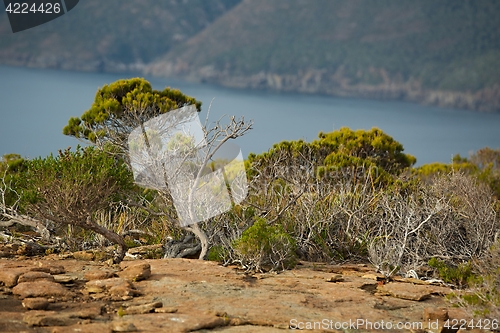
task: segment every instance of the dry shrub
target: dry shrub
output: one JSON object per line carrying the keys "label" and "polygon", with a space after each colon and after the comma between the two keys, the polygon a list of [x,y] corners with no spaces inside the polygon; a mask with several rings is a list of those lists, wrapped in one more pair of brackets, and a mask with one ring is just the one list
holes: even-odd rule
{"label": "dry shrub", "polygon": [[479,259],[474,260],[473,265],[477,278],[472,281],[469,288],[451,295],[450,300],[455,303],[464,308],[471,314],[477,317],[485,318],[492,321],[497,319],[497,325],[500,317],[500,241],[498,241]]}
{"label": "dry shrub", "polygon": [[430,184],[417,184],[415,188],[406,193],[399,191],[387,191],[382,194],[378,202],[375,212],[379,219],[378,226],[372,231],[369,251],[371,260],[379,270],[389,276],[399,272],[404,273],[426,264],[430,258],[435,257],[454,262],[465,261],[483,256],[492,244],[498,228],[498,221],[495,209],[495,200],[490,189],[485,185],[478,183],[473,177],[458,173],[453,173],[434,178]]}

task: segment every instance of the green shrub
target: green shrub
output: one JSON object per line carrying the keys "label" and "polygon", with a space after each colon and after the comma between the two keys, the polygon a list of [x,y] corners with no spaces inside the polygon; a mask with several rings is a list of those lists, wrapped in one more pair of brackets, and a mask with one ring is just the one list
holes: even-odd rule
{"label": "green shrub", "polygon": [[102,235],[112,243],[119,245],[120,249],[115,259],[116,263],[122,260],[127,247],[124,240],[119,234],[100,225],[96,217],[96,213],[109,209],[112,205],[121,201],[134,187],[132,174],[123,161],[116,159],[106,150],[101,150],[94,147],[83,148],[79,146],[73,151],[69,148],[55,156],[51,155],[44,158],[36,158],[26,162],[26,170],[16,175],[12,183],[16,186],[16,190],[21,193],[20,206],[30,216],[42,221],[51,221],[59,227],[67,227],[71,231],[70,238],[74,238],[73,231],[85,230],[81,235],[84,239],[89,237],[89,231]]}
{"label": "green shrub", "polygon": [[221,262],[225,263],[228,260],[230,252],[225,246],[221,245],[216,245],[211,247],[208,253],[207,258],[209,261],[214,261]]}
{"label": "green shrub", "polygon": [[447,174],[451,172],[461,171],[465,173],[473,176],[490,187],[498,199],[500,196],[500,149],[492,149],[488,147],[484,147],[474,153],[468,158],[463,157],[458,154],[454,156],[451,164],[434,163],[423,165],[413,170],[414,173],[423,179],[429,178],[437,175],[438,174]]}
{"label": "green shrub", "polygon": [[293,268],[296,263],[296,242],[290,235],[285,232],[282,226],[278,225],[268,225],[266,220],[262,218],[258,218],[252,226],[243,232],[241,237],[233,242],[233,247],[243,266],[248,270],[262,271],[275,270],[281,270]]}
{"label": "green shrub", "polygon": [[479,274],[478,278],[470,282],[469,289],[457,293],[451,297],[453,301],[457,301],[459,305],[466,308],[473,316],[485,318],[496,319],[500,318],[500,241],[497,242],[484,256],[474,262],[474,270]]}
{"label": "green shrub", "polygon": [[462,263],[455,267],[451,265],[446,264],[443,260],[436,258],[431,258],[428,263],[429,266],[436,269],[438,272],[439,276],[444,282],[453,284],[459,287],[465,287],[474,282],[477,278],[473,272],[473,270],[471,262]]}

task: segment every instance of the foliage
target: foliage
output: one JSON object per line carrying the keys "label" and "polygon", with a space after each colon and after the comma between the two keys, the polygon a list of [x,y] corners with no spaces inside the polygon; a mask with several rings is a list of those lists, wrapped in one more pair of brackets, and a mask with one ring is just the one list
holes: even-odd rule
{"label": "foliage", "polygon": [[250,183],[250,190],[246,203],[257,209],[257,215],[263,216],[273,223],[279,223],[296,240],[300,257],[305,260],[322,261],[366,260],[370,241],[381,217],[380,197],[385,189],[392,189],[403,192],[411,192],[415,179],[405,179],[405,171],[416,161],[412,156],[404,154],[402,145],[378,129],[353,131],[347,128],[330,133],[320,133],[318,139],[310,143],[302,141],[285,141],[275,145],[269,151],[259,155],[250,154],[246,164]]}
{"label": "foliage", "polygon": [[478,179],[487,184],[488,184],[498,198],[500,198],[500,149],[493,149],[486,147],[479,150],[470,156],[470,163],[477,167],[478,171],[476,175],[477,175]]}
{"label": "foliage", "polygon": [[[148,121],[168,112],[189,105],[193,106],[197,111],[201,111],[201,102],[182,93],[178,90],[167,88],[161,91],[153,90],[149,82],[139,78],[125,80],[119,80],[98,90],[92,107],[79,118],[71,118],[63,130],[64,134],[74,136],[91,142],[100,147],[111,146],[115,155],[132,167],[129,153],[147,146],[148,150],[152,147],[161,148],[163,144],[160,133],[147,127]],[[169,141],[169,145],[165,148],[178,155],[185,155],[173,163],[156,163],[153,173],[162,175],[161,184],[154,182],[148,185],[153,187],[156,191],[157,197],[163,201],[163,205],[160,209],[145,207],[156,214],[164,216],[171,224],[179,223],[179,218],[184,215],[171,209],[174,203],[173,196],[177,198],[183,196],[169,191],[173,190],[184,191],[177,186],[169,187],[165,183],[167,177],[165,168],[174,168],[171,174],[175,174],[176,179],[183,177],[191,178],[194,165],[192,160],[182,160],[188,157],[194,147],[194,143],[191,137],[178,133]],[[217,121],[212,128],[201,127],[206,141],[206,146],[203,152],[194,156],[200,164],[200,170],[208,170],[209,161],[223,144],[229,140],[243,135],[247,131],[251,129],[252,122],[245,122],[243,118],[237,120],[233,117],[229,117],[229,124],[222,124],[221,120]],[[199,239],[201,243],[201,249],[200,258],[204,258],[208,250],[208,238],[196,223],[191,226],[185,224],[184,229],[194,233]],[[192,217],[193,191],[187,194],[186,200],[191,200],[187,205],[183,203],[175,208],[186,207]],[[129,146],[129,136],[136,128],[140,129],[144,135],[138,140],[133,140]],[[196,177],[192,185],[192,190],[200,184],[200,177]],[[179,124],[171,124],[173,129]]]}
{"label": "foliage", "polygon": [[261,218],[257,218],[255,222],[251,227],[244,231],[240,238],[234,241],[233,247],[239,256],[243,266],[250,270],[260,271],[267,270],[277,270],[288,269],[294,267],[296,263],[296,258],[295,254],[296,244],[294,239],[288,234],[283,229],[280,225],[269,225],[265,219]]}
{"label": "foliage", "polygon": [[0,161],[0,227],[9,227],[15,225],[15,230],[21,232],[33,230],[41,236],[40,240],[45,241],[49,241],[51,236],[50,231],[51,227],[50,222],[37,220],[30,216],[28,216],[22,206],[22,202],[21,198],[22,190],[18,188],[16,183],[20,176],[26,172],[27,166],[27,160],[23,159],[20,155],[14,154],[3,155],[2,161]]}
{"label": "foliage", "polygon": [[500,149],[492,149],[488,147],[485,147],[471,154],[470,158],[463,157],[458,154],[454,156],[451,164],[437,163],[426,164],[415,169],[415,173],[422,179],[427,179],[439,174],[446,174],[455,171],[459,171],[464,172],[473,176],[490,187],[498,199],[500,196]]}
{"label": "foliage", "polygon": [[123,162],[112,157],[106,152],[93,147],[82,148],[78,147],[74,152],[70,150],[60,151],[58,156],[51,155],[45,158],[37,158],[26,162],[26,171],[18,174],[15,184],[18,191],[22,192],[21,203],[26,211],[32,216],[41,220],[49,220],[59,225],[75,226],[101,234],[114,243],[118,244],[121,248],[116,260],[120,261],[123,257],[126,246],[121,236],[103,227],[96,222],[96,213],[109,207],[114,202],[121,200],[125,194],[133,189],[132,175]]}
{"label": "foliage", "polygon": [[7,155],[3,155],[2,159],[0,162],[0,174],[2,174],[2,176],[5,172],[12,173],[21,172],[26,169],[25,168],[25,159],[23,159],[20,155],[16,154],[5,154]]}
{"label": "foliage", "polygon": [[459,305],[466,308],[469,312],[475,316],[492,319],[498,319],[500,315],[500,241],[497,241],[484,255],[473,261],[473,267],[474,271],[478,276],[478,278],[470,281],[468,289],[454,294],[450,299]]}
{"label": "foliage", "polygon": [[452,162],[449,164],[437,162],[426,164],[414,169],[413,172],[417,175],[422,179],[428,179],[433,177],[437,175],[443,175],[458,171],[464,172],[470,174],[476,174],[478,171],[478,167],[466,159],[458,154],[453,156]]}
{"label": "foliage", "polygon": [[[17,154],[5,154],[0,162],[0,188],[2,189],[0,192],[1,196],[0,211],[9,207],[16,205],[18,199],[18,195],[15,191],[15,189],[10,186],[13,177],[17,174],[24,172],[26,169],[26,160]],[[0,220],[3,218],[0,214]]]}
{"label": "foliage", "polygon": [[349,178],[361,183],[368,177],[373,184],[385,184],[390,183],[392,179],[391,175],[398,175],[412,166],[416,161],[415,157],[403,153],[404,148],[401,144],[379,129],[375,128],[368,131],[362,130],[354,131],[344,127],[337,131],[326,133],[320,132],[318,139],[310,143],[301,140],[293,141],[284,141],[275,145],[267,152],[258,155],[250,154],[246,163],[249,179],[258,174],[268,177],[276,177],[272,170],[276,165],[281,164],[291,173],[306,173],[313,174],[326,181],[338,182],[342,178]]}
{"label": "foliage", "polygon": [[[441,256],[456,260],[466,261],[484,254],[492,243],[499,226],[495,206],[496,202],[489,188],[472,177],[456,171],[456,173],[435,177],[428,183],[420,182],[401,192],[392,188],[381,193],[371,214],[376,223],[371,230],[370,260],[380,269],[389,276],[398,273],[405,273],[426,264],[427,260],[435,256]],[[390,266],[397,269],[393,271],[385,268]]]}
{"label": "foliage", "polygon": [[467,287],[469,285],[477,278],[474,274],[472,266],[471,261],[464,262],[457,265],[452,265],[448,264],[444,261],[438,258],[433,257],[428,261],[428,265],[433,268],[437,270],[439,276],[444,282],[452,284],[461,288]]}
{"label": "foliage", "polygon": [[117,145],[125,152],[128,136],[132,130],[152,118],[169,111],[193,103],[199,111],[202,103],[186,95],[175,89],[167,88],[161,91],[153,90],[149,82],[141,78],[128,79],[120,80],[103,87],[98,90],[91,108],[82,114],[81,118],[71,117],[63,130],[64,134],[83,139],[91,142],[100,144],[108,142]]}
{"label": "foliage", "polygon": [[230,256],[230,250],[229,250],[222,245],[216,245],[211,247],[209,251],[207,256],[207,260],[212,261],[225,262],[227,261],[229,256]]}
{"label": "foliage", "polygon": [[[169,191],[141,190],[133,186],[133,179],[124,159],[117,157],[126,142],[125,137],[133,127],[175,107],[196,101],[178,92],[153,90],[143,78],[118,81],[99,90],[94,105],[79,119],[72,118],[65,130],[69,134],[96,142],[103,150],[92,147],[67,150],[54,157],[23,160],[19,155],[6,155],[0,164],[0,168],[9,178],[9,182],[21,196],[20,209],[34,217],[68,226],[68,235],[88,239],[88,230],[101,234],[124,249],[137,244],[133,232],[147,243],[163,242],[169,237],[174,248],[185,235],[187,230],[195,232],[206,248],[211,245],[207,258],[225,264],[239,262],[248,270],[262,271],[292,268],[298,259],[321,261],[369,260],[385,275],[403,274],[426,264],[436,269],[443,280],[461,286],[472,286],[487,296],[466,296],[477,305],[493,299],[490,278],[496,281],[495,272],[481,273],[481,279],[475,278],[476,271],[498,232],[498,203],[491,190],[498,190],[500,151],[487,148],[480,150],[468,159],[457,155],[451,164],[431,164],[412,170],[416,158],[405,154],[401,144],[377,128],[355,131],[345,128],[329,133],[320,133],[315,142],[287,141],[276,144],[264,154],[250,154],[245,163],[250,184],[248,198],[228,211],[190,228],[179,229]],[[182,135],[176,135],[167,148],[182,154],[193,147],[193,141]],[[227,140],[251,128],[232,119],[234,131],[222,139]],[[181,245],[195,250],[193,238],[185,237]],[[150,133],[151,144],[163,144],[156,134]],[[206,167],[217,168],[227,161],[216,161]],[[131,192],[137,205],[127,207]],[[133,223],[141,226],[140,230],[130,230]],[[84,228],[83,236],[72,227]],[[213,136],[229,134],[223,130]],[[146,143],[137,141],[137,149]],[[446,263],[436,258],[449,258]]]}
{"label": "foliage", "polygon": [[362,130],[353,131],[345,126],[339,130],[329,133],[320,132],[318,141],[312,143],[322,146],[329,146],[334,155],[330,155],[325,158],[324,163],[329,165],[339,161],[338,154],[343,154],[352,157],[368,161],[381,168],[385,171],[392,174],[397,174],[416,163],[415,157],[403,153],[404,148],[401,144],[379,129],[375,128],[368,131]]}
{"label": "foliage", "polygon": [[296,241],[302,259],[327,261],[366,258],[368,249],[368,236],[375,225],[376,207],[379,190],[389,187],[409,189],[409,181],[398,177],[416,161],[412,156],[404,154],[402,145],[378,129],[353,131],[347,128],[330,133],[320,133],[318,139],[310,143],[301,140],[280,142],[267,152],[258,155],[250,154],[246,164],[248,175],[250,179],[250,190],[246,202],[251,206],[257,208],[258,215],[264,216],[270,221],[279,222]]}
{"label": "foliage", "polygon": [[437,162],[433,163],[431,163],[420,166],[419,167],[414,169],[413,172],[419,176],[420,178],[425,179],[430,178],[436,175],[438,175],[447,174],[454,170],[453,165]]}
{"label": "foliage", "polygon": [[[120,199],[120,191],[132,189],[132,183],[131,174],[124,163],[111,157],[105,152],[93,147],[81,148],[79,145],[75,151],[70,150],[60,151],[58,156],[51,155],[45,158],[37,158],[27,161],[26,172],[20,175],[19,184],[24,189],[23,198],[28,205],[37,205],[51,200],[44,191],[49,188],[54,189],[59,188],[58,192],[65,195],[61,198],[61,209],[69,211],[71,207],[84,212],[91,211],[95,212],[102,207],[106,207],[109,203]],[[71,193],[78,192],[87,196],[85,200],[79,201],[71,197]],[[71,214],[78,214],[77,211]],[[66,217],[61,217],[63,221]]]}
{"label": "foliage", "polygon": [[275,145],[272,149],[280,149],[284,148],[292,150],[292,155],[297,155],[307,150],[314,152],[315,158],[309,162],[318,163],[327,166],[337,165],[342,167],[355,164],[359,165],[361,162],[382,168],[385,171],[392,174],[396,174],[413,165],[416,161],[415,157],[403,153],[404,148],[401,144],[379,129],[375,128],[368,130],[360,130],[354,131],[346,127],[340,129],[329,133],[319,132],[318,139],[309,144],[306,143],[301,140],[294,142],[283,142],[279,145]]}

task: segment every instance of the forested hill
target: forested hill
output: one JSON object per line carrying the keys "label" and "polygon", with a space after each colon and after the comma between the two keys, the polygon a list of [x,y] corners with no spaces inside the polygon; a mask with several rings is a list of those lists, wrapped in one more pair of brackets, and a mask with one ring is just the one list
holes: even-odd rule
{"label": "forested hill", "polygon": [[385,99],[399,99],[486,111],[500,111],[500,1],[492,0],[470,1],[442,0],[327,0],[231,0],[110,1],[87,0],[67,15],[46,25],[16,34],[11,34],[5,14],[0,19],[0,62],[19,65],[109,71],[137,69],[145,73],[221,84],[226,86]]}
{"label": "forested hill", "polygon": [[500,110],[500,1],[412,0],[328,0],[244,0],[214,23],[179,47],[174,49],[152,67],[151,72],[167,75],[175,74],[231,86],[249,87],[350,96],[413,100],[427,103],[485,110]]}
{"label": "forested hill", "polygon": [[9,65],[94,71],[122,71],[139,70],[143,65],[164,54],[207,27],[222,14],[237,4],[241,0],[148,0],[82,0],[75,8],[62,17],[37,27],[14,34],[9,25],[8,18],[4,11],[4,6],[0,4],[0,63]]}

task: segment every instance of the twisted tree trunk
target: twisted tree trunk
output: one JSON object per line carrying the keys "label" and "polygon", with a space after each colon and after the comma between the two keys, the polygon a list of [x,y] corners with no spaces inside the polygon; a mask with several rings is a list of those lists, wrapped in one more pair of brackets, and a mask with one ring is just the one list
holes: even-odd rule
{"label": "twisted tree trunk", "polygon": [[123,259],[128,249],[127,245],[125,243],[124,238],[120,235],[110,230],[103,227],[91,220],[91,218],[88,218],[85,224],[85,229],[91,230],[103,236],[111,242],[118,245],[118,250],[116,254],[113,259],[114,264],[120,263]]}

